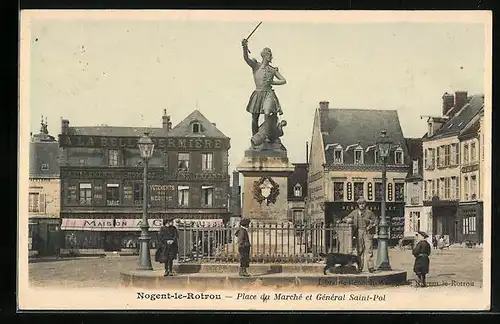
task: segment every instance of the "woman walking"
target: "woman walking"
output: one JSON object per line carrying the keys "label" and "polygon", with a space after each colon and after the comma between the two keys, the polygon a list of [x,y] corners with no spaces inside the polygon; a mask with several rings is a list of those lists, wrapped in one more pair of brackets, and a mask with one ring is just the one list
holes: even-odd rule
{"label": "woman walking", "polygon": [[172,217],[164,219],[162,228],[160,230],[159,236],[160,248],[158,253],[157,251],[157,261],[161,262],[163,261],[165,265],[165,271],[164,276],[170,276],[173,272],[173,260],[176,259],[178,251],[178,238],[179,236],[177,228],[174,226]]}
{"label": "woman walking", "polygon": [[431,247],[429,243],[428,243],[426,239],[428,236],[425,232],[419,231],[416,236],[417,236],[417,243],[412,252],[415,258],[414,266],[413,269],[418,278],[417,285],[418,286],[426,287],[426,275],[429,271],[429,262],[430,264],[429,256],[431,252]]}

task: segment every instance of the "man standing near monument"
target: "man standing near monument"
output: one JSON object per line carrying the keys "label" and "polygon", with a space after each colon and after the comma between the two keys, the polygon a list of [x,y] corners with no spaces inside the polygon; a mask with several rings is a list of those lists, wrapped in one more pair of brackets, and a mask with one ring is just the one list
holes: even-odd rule
{"label": "man standing near monument", "polygon": [[249,59],[248,40],[244,38],[242,42],[243,50],[243,56],[245,61],[252,69],[254,80],[256,87],[249,100],[246,110],[252,114],[252,136],[258,133],[259,127],[259,118],[260,114],[264,114],[267,116],[272,116],[283,113],[278,99],[271,85],[282,85],[286,84],[286,80],[280,73],[277,68],[270,66],[273,57],[270,49],[266,47],[261,51],[262,62],[259,63],[256,59]]}
{"label": "man standing near monument", "polygon": [[240,228],[237,230],[236,235],[238,239],[238,250],[240,257],[240,268],[239,275],[247,277],[249,275],[248,271],[250,258],[250,249],[251,245],[248,232],[248,226],[250,223],[250,219],[244,217],[240,222]]}
{"label": "man standing near monument", "polygon": [[373,257],[373,238],[378,224],[378,220],[374,213],[367,209],[366,208],[366,200],[362,197],[357,200],[358,207],[343,219],[348,223],[353,224],[353,234],[356,238],[356,248],[358,257],[360,262],[359,266],[359,270],[363,272],[374,272]]}

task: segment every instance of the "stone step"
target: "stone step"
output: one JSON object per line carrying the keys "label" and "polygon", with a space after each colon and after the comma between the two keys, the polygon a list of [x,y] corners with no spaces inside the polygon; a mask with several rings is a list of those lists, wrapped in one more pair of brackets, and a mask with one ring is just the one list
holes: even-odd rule
{"label": "stone step", "polygon": [[[312,263],[308,264],[251,264],[249,268],[249,274],[257,273],[261,274],[266,273],[322,273],[324,265],[323,263]],[[238,263],[178,263],[173,265],[173,270],[180,274],[207,273],[224,273],[228,274],[233,273],[238,273],[240,267]]]}
{"label": "stone step", "polygon": [[172,276],[164,277],[162,270],[154,271],[137,271],[125,271],[120,274],[120,283],[122,287],[129,287],[153,289],[158,288],[166,289],[168,288],[215,289],[220,288],[224,289],[266,287],[275,288],[304,286],[307,287],[317,287],[340,286],[362,287],[396,285],[407,285],[407,272],[394,270],[368,274],[331,274],[327,275],[319,274],[289,273],[282,273],[253,275],[249,277],[241,277],[236,274],[218,273],[201,273],[185,275],[181,274],[176,274]]}

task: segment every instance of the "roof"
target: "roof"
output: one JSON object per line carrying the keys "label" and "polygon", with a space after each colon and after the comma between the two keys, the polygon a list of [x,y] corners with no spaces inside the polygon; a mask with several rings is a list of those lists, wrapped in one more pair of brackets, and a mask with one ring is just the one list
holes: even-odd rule
{"label": "roof", "polygon": [[54,140],[50,141],[39,141],[35,140],[30,142],[29,153],[30,154],[29,161],[29,178],[59,178],[59,153],[60,151],[58,142]]}
{"label": "roof", "polygon": [[[177,137],[201,137],[224,138],[228,137],[224,134],[198,110],[194,110],[192,113],[185,118],[170,131],[169,130],[168,136]],[[197,122],[201,124],[202,131],[199,133],[193,133],[191,124],[192,125],[193,122]]]}
{"label": "roof", "polygon": [[[406,138],[406,142],[411,163],[409,171],[406,179],[421,178],[423,171],[423,155],[422,138]],[[419,171],[417,175],[413,175],[413,161],[418,159],[418,169]]]}
{"label": "roof", "polygon": [[424,139],[427,140],[432,140],[456,135],[460,133],[467,125],[481,110],[484,106],[484,95],[474,95],[469,98],[468,101],[461,110],[458,111],[454,116],[444,123],[444,125],[432,136],[425,136]]}
{"label": "roof", "polygon": [[[308,163],[293,163],[295,169],[288,177],[288,199],[291,200],[295,199],[302,200],[307,196],[307,179]],[[302,197],[294,197],[294,187],[298,182],[302,188]]]}
{"label": "roof", "polygon": [[127,127],[107,126],[104,125],[100,126],[75,126],[69,127],[68,131],[68,135],[75,135],[98,136],[121,137],[137,137],[142,136],[145,132],[149,132],[150,136],[162,136],[166,135],[166,130],[162,128],[144,127]]}
{"label": "roof", "polygon": [[481,117],[484,116],[484,104],[483,106],[479,111],[466,125],[460,132],[459,136],[458,136],[460,140],[463,140],[477,136],[480,130],[481,124]]}
{"label": "roof", "polygon": [[[337,143],[345,148],[350,145],[359,143],[365,149],[375,144],[384,128],[387,132],[388,138],[396,145],[400,144],[404,151],[405,156],[408,155],[406,146],[406,142],[400,124],[398,114],[396,110],[380,110],[358,109],[336,109],[319,109],[320,119],[320,129],[323,135],[324,148],[328,145]],[[331,163],[333,155],[327,155],[327,163]]]}

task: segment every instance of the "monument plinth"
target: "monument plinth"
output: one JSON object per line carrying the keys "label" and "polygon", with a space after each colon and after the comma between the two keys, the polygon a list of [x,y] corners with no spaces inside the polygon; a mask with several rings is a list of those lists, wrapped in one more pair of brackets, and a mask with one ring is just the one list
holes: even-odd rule
{"label": "monument plinth", "polygon": [[[287,220],[288,201],[287,199],[288,187],[288,176],[294,171],[294,167],[289,162],[286,150],[281,144],[279,149],[266,143],[259,149],[250,149],[246,151],[242,162],[238,165],[237,169],[243,176],[243,189],[245,193],[243,201],[243,216],[253,220],[270,221],[283,221]],[[272,147],[272,149],[264,149],[264,147]]]}

